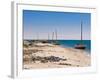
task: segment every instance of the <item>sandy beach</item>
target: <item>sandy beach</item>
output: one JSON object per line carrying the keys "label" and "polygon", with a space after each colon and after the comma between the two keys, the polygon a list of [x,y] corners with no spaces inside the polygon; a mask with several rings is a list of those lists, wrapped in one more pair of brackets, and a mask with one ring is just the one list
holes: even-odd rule
{"label": "sandy beach", "polygon": [[87,55],[90,53],[85,52],[87,51],[71,48],[65,48],[59,45],[55,45],[48,43],[37,43],[32,46],[30,47],[24,47],[23,52],[24,50],[24,54],[23,59],[24,64],[23,68],[25,69],[29,69],[42,68],[58,68],[73,67],[86,67],[91,65],[91,61],[89,60],[91,60],[90,55]]}
{"label": "sandy beach", "polygon": [[26,69],[47,68],[58,68],[73,67],[86,67],[91,65],[91,59],[90,55],[87,55],[90,53],[85,52],[87,51],[71,48],[66,48],[59,45],[56,45],[48,43],[37,43],[32,46],[30,47],[24,47],[23,50],[24,54],[23,52],[23,61],[24,65],[23,68]]}

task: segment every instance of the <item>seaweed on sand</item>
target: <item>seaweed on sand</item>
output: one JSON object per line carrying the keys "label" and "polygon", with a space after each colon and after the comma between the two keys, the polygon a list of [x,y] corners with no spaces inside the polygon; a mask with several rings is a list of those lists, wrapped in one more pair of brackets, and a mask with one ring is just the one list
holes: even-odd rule
{"label": "seaweed on sand", "polygon": [[40,61],[42,63],[51,62],[55,62],[63,61],[67,60],[59,57],[51,56],[44,57],[36,56],[32,56],[32,61],[36,62],[34,61]]}

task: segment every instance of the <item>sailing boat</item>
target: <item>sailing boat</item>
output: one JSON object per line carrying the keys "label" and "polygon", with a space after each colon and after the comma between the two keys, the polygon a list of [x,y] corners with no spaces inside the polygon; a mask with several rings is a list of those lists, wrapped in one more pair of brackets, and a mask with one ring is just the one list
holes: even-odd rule
{"label": "sailing boat", "polygon": [[54,33],[53,31],[52,38],[52,43],[55,45],[59,45],[58,41],[57,40],[57,31],[56,29]]}
{"label": "sailing boat", "polygon": [[81,42],[80,43],[75,45],[75,48],[78,49],[85,49],[86,47],[83,43],[83,38],[82,40],[83,34],[82,28],[83,30],[82,22],[82,20],[81,23]]}
{"label": "sailing boat", "polygon": [[56,36],[55,41],[55,45],[60,45],[57,40],[57,30],[55,30],[55,38]]}

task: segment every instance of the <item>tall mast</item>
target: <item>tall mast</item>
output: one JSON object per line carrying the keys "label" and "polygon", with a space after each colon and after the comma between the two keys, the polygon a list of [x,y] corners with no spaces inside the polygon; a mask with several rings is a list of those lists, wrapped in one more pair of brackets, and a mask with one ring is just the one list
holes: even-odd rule
{"label": "tall mast", "polygon": [[81,42],[82,44],[83,37],[83,33],[82,28],[83,30],[82,20],[81,22]]}
{"label": "tall mast", "polygon": [[52,34],[52,42],[54,39],[54,31]]}
{"label": "tall mast", "polygon": [[57,30],[55,30],[55,35],[57,41]]}

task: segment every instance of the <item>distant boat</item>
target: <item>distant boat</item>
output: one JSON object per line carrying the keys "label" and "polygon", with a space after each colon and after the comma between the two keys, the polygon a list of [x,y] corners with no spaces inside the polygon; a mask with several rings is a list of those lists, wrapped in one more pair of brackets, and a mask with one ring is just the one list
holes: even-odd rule
{"label": "distant boat", "polygon": [[82,28],[83,30],[82,21],[81,23],[81,42],[75,45],[75,48],[78,49],[85,49],[86,47],[87,46],[83,44],[83,38],[82,40],[83,34]]}
{"label": "distant boat", "polygon": [[53,31],[52,38],[52,43],[55,45],[60,45],[57,40],[57,31],[56,29],[54,33]]}
{"label": "distant boat", "polygon": [[57,36],[57,30],[55,30],[55,35],[56,39],[55,37],[55,43],[53,44],[57,45],[60,45],[57,40],[57,38],[58,34]]}

